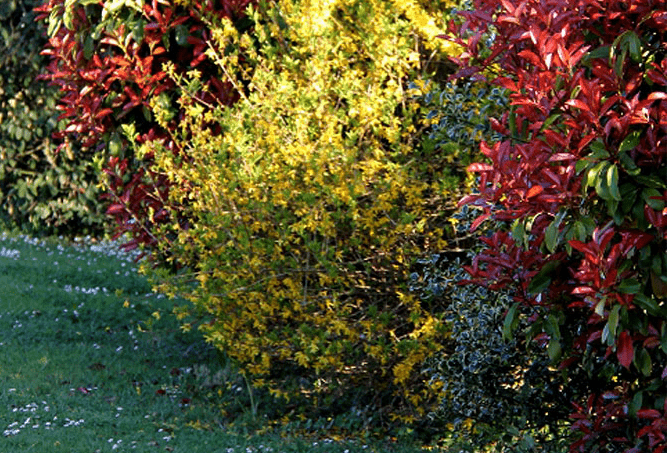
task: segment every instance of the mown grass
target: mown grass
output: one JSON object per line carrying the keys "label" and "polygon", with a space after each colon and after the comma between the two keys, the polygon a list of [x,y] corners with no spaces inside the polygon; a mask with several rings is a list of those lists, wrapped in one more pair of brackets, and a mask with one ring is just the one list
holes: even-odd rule
{"label": "mown grass", "polygon": [[119,253],[116,245],[107,243],[64,244],[56,240],[38,240],[5,234],[0,235],[0,409],[1,451],[71,452],[156,451],[245,453],[258,452],[421,452],[418,445],[400,445],[395,442],[345,440],[325,431],[307,434],[283,428],[273,429],[263,417],[262,399],[256,413],[252,411],[247,388],[241,376],[194,332],[183,334],[169,313],[174,302],[152,292],[146,280],[137,274],[133,257]]}

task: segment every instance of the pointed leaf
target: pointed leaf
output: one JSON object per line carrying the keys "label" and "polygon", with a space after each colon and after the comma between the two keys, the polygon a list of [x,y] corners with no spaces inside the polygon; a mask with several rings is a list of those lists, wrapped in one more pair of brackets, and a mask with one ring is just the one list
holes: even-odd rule
{"label": "pointed leaf", "polygon": [[637,411],[637,417],[643,419],[656,419],[661,417],[661,413],[657,410],[653,409],[641,409]]}
{"label": "pointed leaf", "polygon": [[633,278],[629,278],[631,279],[626,279],[621,282],[618,286],[618,292],[625,294],[638,294],[641,289],[641,285],[639,281]]}
{"label": "pointed leaf", "polygon": [[548,288],[551,283],[552,279],[552,274],[560,264],[560,261],[554,260],[545,264],[542,268],[531,280],[529,284],[527,289],[528,293],[533,294],[538,294],[542,292]]}
{"label": "pointed leaf", "polygon": [[621,201],[621,197],[618,185],[619,180],[619,176],[618,169],[617,165],[613,164],[609,168],[606,175],[607,181],[607,185],[609,189],[609,193],[612,199],[617,201]]}
{"label": "pointed leaf", "polygon": [[534,197],[540,194],[544,191],[543,187],[539,185],[534,185],[528,190],[526,194],[526,198],[529,199]]}
{"label": "pointed leaf", "polygon": [[547,353],[549,357],[552,362],[556,362],[561,356],[561,348],[559,340],[553,337],[549,342],[547,349]]}
{"label": "pointed leaf", "polygon": [[619,148],[619,152],[624,152],[632,150],[638,146],[640,141],[641,135],[641,131],[634,131],[628,134],[621,144]]}
{"label": "pointed leaf", "polygon": [[494,168],[490,165],[485,163],[473,163],[468,166],[466,170],[469,172],[477,172],[492,171],[493,169]]}
{"label": "pointed leaf", "polygon": [[623,331],[620,335],[617,344],[617,356],[620,363],[628,370],[634,358],[634,351],[632,339],[627,331]]}
{"label": "pointed leaf", "polygon": [[556,220],[553,220],[545,230],[545,244],[549,252],[552,253],[554,252],[558,244],[558,238],[559,232]]}
{"label": "pointed leaf", "polygon": [[514,331],[518,325],[518,316],[517,312],[520,304],[516,301],[508,311],[504,321],[503,330],[503,338],[507,341],[511,340],[513,335]]}
{"label": "pointed leaf", "polygon": [[612,338],[615,337],[618,325],[619,320],[619,316],[621,305],[617,304],[611,309],[608,319],[609,332]]}

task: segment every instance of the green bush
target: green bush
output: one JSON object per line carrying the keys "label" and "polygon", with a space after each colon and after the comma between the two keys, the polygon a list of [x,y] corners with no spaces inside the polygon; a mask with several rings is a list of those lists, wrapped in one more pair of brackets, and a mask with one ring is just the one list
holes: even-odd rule
{"label": "green bush", "polygon": [[46,41],[43,27],[36,23],[32,10],[39,2],[35,0],[7,0],[0,3],[0,198],[2,202],[0,216],[5,226],[17,227],[36,233],[50,234],[71,233],[99,233],[103,228],[102,208],[97,201],[99,166],[88,156],[82,156],[76,146],[66,146],[63,152],[55,153],[57,145],[51,138],[51,133],[58,124],[56,108],[57,90],[35,80],[47,61],[40,53]]}
{"label": "green bush", "polygon": [[[498,452],[534,451],[527,447],[536,441],[543,448],[555,448],[547,451],[564,451],[565,446],[559,421],[568,413],[568,394],[563,377],[554,369],[540,349],[522,339],[506,339],[502,334],[505,315],[514,303],[508,291],[492,291],[481,286],[465,284],[469,276],[463,267],[470,264],[479,247],[470,247],[456,255],[449,254],[435,254],[419,261],[419,270],[412,274],[410,290],[419,295],[422,301],[444,307],[445,321],[450,329],[449,341],[444,350],[427,360],[423,372],[435,386],[442,389],[439,408],[430,415],[437,427],[446,427],[454,447],[476,452],[495,444]],[[452,217],[458,221],[457,228],[461,236],[466,235],[475,216],[475,211],[465,206]]]}
{"label": "green bush", "polygon": [[[469,277],[464,268],[480,248],[475,236],[490,233],[495,226],[491,222],[473,236],[469,230],[478,211],[465,206],[448,220],[455,226],[455,247],[418,260],[410,277],[410,290],[419,297],[423,304],[442,310],[448,331],[448,341],[443,350],[428,359],[422,371],[435,387],[442,388],[440,406],[431,415],[433,423],[429,430],[447,427],[450,446],[476,452],[497,443],[499,451],[532,451],[527,447],[533,442],[539,442],[543,449],[548,444],[560,452],[563,448],[559,417],[568,416],[567,392],[560,392],[565,383],[559,374],[549,367],[549,361],[538,348],[521,340],[503,339],[504,316],[514,303],[508,291],[496,291],[465,283]],[[479,147],[482,140],[493,143],[504,137],[491,127],[490,117],[499,116],[510,107],[506,91],[480,81],[460,80],[440,84],[414,82],[419,101],[430,125],[426,131],[435,146],[428,160],[448,159],[450,165],[444,168],[441,177],[455,183],[460,180],[460,170],[481,157]]]}

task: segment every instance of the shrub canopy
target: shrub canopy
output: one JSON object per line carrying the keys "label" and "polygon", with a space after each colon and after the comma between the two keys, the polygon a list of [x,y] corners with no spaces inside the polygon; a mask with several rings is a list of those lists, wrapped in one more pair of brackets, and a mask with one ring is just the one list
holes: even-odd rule
{"label": "shrub canopy", "polygon": [[[512,288],[516,303],[509,311],[504,330],[511,335],[522,316],[530,325],[528,333],[569,376],[569,384],[575,390],[572,428],[581,435],[571,446],[572,451],[614,450],[663,452],[667,446],[667,367],[667,314],[663,304],[667,293],[667,265],[665,247],[667,236],[667,174],[664,119],[667,106],[667,63],[664,47],[667,25],[667,10],[663,1],[612,2],[552,0],[544,1],[476,1],[457,30],[458,42],[466,47],[459,60],[462,76],[494,75],[493,82],[509,91],[512,108],[495,121],[495,130],[507,137],[495,144],[481,144],[488,161],[468,167],[479,175],[478,191],[462,201],[484,209],[474,226],[490,218],[506,225],[482,241],[486,248],[468,269],[474,279],[493,289]],[[479,44],[493,36],[491,49]]]}
{"label": "shrub canopy", "polygon": [[[236,360],[255,381],[267,380],[278,393],[285,390],[274,371],[282,366],[316,371],[307,391],[332,395],[347,388],[367,388],[364,402],[412,418],[424,413],[428,393],[417,377],[420,363],[441,346],[445,333],[439,316],[407,292],[409,264],[425,251],[446,248],[446,198],[457,190],[438,178],[447,160],[431,161],[432,145],[421,143],[420,105],[412,101],[407,81],[419,77],[424,56],[432,52],[439,56],[454,48],[432,38],[446,16],[431,4],[432,14],[420,5],[388,0],[281,1],[257,7],[247,14],[253,25],[243,32],[227,19],[210,18],[211,41],[206,53],[224,75],[220,82],[233,85],[241,97],[232,107],[203,101],[196,94],[201,88],[201,74],[193,70],[183,78],[171,65],[165,70],[181,89],[180,105],[185,115],[172,136],[182,154],[176,155],[159,142],[148,143],[140,152],[155,157],[154,171],[166,176],[170,184],[170,218],[189,218],[188,224],[171,223],[157,230],[157,237],[170,238],[158,244],[177,261],[191,265],[174,277],[164,274],[158,290],[186,296],[206,321],[199,326],[211,342]],[[157,102],[152,104],[157,120],[166,122],[171,113]],[[396,398],[404,404],[387,405]]]}

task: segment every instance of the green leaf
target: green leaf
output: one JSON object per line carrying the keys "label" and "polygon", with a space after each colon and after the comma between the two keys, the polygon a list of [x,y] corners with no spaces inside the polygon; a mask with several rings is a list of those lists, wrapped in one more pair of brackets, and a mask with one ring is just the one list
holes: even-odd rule
{"label": "green leaf", "polygon": [[613,337],[610,332],[610,327],[608,322],[604,327],[602,331],[601,340],[603,344],[605,344],[609,345],[613,344]]}
{"label": "green leaf", "polygon": [[512,105],[508,118],[508,123],[510,131],[511,137],[513,138],[517,136],[516,115],[515,107],[513,106]]}
{"label": "green leaf", "polygon": [[655,210],[661,211],[665,206],[664,201],[654,198],[656,197],[661,198],[662,194],[658,190],[651,188],[647,188],[642,191],[642,196],[646,204],[650,207]]}
{"label": "green leaf", "polygon": [[543,131],[550,127],[553,123],[561,117],[561,115],[559,114],[552,114],[545,120],[540,129],[540,131]]}
{"label": "green leaf", "polygon": [[178,25],[175,29],[175,37],[176,41],[179,46],[185,46],[188,44],[187,39],[190,34],[187,27],[183,25]]}
{"label": "green leaf", "polygon": [[[588,168],[591,163],[587,160],[585,159],[581,159],[576,162],[575,166],[575,170],[577,174],[578,174],[585,169]],[[585,176],[587,176],[587,172]]]}
{"label": "green leaf", "polygon": [[110,140],[108,145],[109,153],[113,156],[120,156],[122,151],[122,142],[118,134],[117,133],[113,133]]}
{"label": "green leaf", "polygon": [[623,77],[624,65],[627,54],[627,49],[622,49],[621,51],[621,55],[616,60],[614,64],[614,71],[619,78]]}
{"label": "green leaf", "polygon": [[74,30],[73,21],[74,14],[73,10],[72,3],[70,0],[66,0],[65,7],[62,19],[65,26],[68,30]]}
{"label": "green leaf", "polygon": [[561,350],[560,341],[555,338],[551,338],[548,345],[547,349],[547,353],[552,362],[557,361],[561,356]]}
{"label": "green leaf", "polygon": [[609,333],[611,338],[615,338],[619,321],[619,315],[621,306],[618,304],[612,308],[609,315],[607,324],[609,327]]}
{"label": "green leaf", "polygon": [[621,201],[621,197],[618,185],[619,177],[618,168],[616,164],[612,164],[608,169],[606,174],[607,184],[611,196],[613,200]]}
{"label": "green leaf", "polygon": [[637,413],[638,410],[642,407],[643,397],[643,392],[637,392],[639,393],[635,394],[632,400],[628,405],[628,412],[631,417],[635,417]]}
{"label": "green leaf", "polygon": [[552,313],[547,317],[545,326],[544,327],[546,333],[552,338],[559,340],[561,339],[560,326],[558,316]]}
{"label": "green leaf", "polygon": [[638,63],[642,62],[642,50],[641,52],[642,47],[640,39],[634,31],[628,31],[626,39],[628,49],[633,62]]}
{"label": "green leaf", "polygon": [[620,190],[622,199],[620,204],[622,209],[623,213],[627,213],[631,212],[636,203],[638,193],[639,189],[635,184],[628,182],[621,185]]}
{"label": "green leaf", "polygon": [[642,133],[641,131],[634,131],[627,135],[619,147],[619,153],[623,153],[632,150],[638,146],[639,144]]}
{"label": "green leaf", "polygon": [[610,58],[611,48],[608,44],[605,46],[599,47],[587,53],[583,60],[585,64],[589,64],[591,60],[596,59],[602,58],[607,60]]}
{"label": "green leaf", "polygon": [[19,180],[17,184],[16,183],[19,198],[25,198],[28,192],[27,187],[25,180]]}
{"label": "green leaf", "polygon": [[556,220],[553,220],[545,230],[545,244],[549,252],[552,253],[554,252],[558,244],[558,235],[559,231],[556,224]]}
{"label": "green leaf", "polygon": [[594,141],[589,145],[591,152],[585,158],[592,161],[598,161],[601,159],[606,159],[610,157],[610,155],[606,148],[606,146],[602,140],[599,139]]}
{"label": "green leaf", "polygon": [[595,187],[599,179],[599,175],[604,172],[606,172],[606,168],[610,165],[608,161],[600,162],[594,166],[588,171],[586,180],[584,190],[588,187]]}
{"label": "green leaf", "polygon": [[61,17],[54,15],[55,8],[51,13],[48,22],[47,33],[49,37],[53,37],[56,33],[61,27],[63,22]]}
{"label": "green leaf", "polygon": [[594,171],[592,176],[589,175],[589,184],[593,183],[597,194],[599,197],[605,200],[611,199],[608,183],[607,172],[611,165],[608,161],[603,161],[598,164],[592,171]]}
{"label": "green leaf", "polygon": [[604,315],[605,310],[606,306],[606,298],[603,298],[597,303],[594,309],[595,314],[596,314],[601,317],[605,316]]}
{"label": "green leaf", "polygon": [[627,152],[622,151],[618,153],[618,158],[621,163],[621,165],[625,171],[629,174],[633,176],[637,176],[641,170],[637,165],[633,159],[629,156]]}
{"label": "green leaf", "polygon": [[516,219],[513,223],[511,231],[511,235],[515,242],[520,246],[527,248],[528,242],[528,238],[525,231],[525,227],[524,222],[520,219]]}
{"label": "green leaf", "polygon": [[556,269],[560,265],[560,261],[555,260],[549,262],[545,264],[539,272],[533,277],[528,286],[527,290],[529,294],[538,294],[546,290],[551,283],[552,280],[551,275]]}
{"label": "green leaf", "polygon": [[638,294],[641,290],[641,286],[640,282],[635,279],[631,278],[632,279],[626,279],[621,282],[618,287],[618,292],[625,294]]}
{"label": "green leaf", "polygon": [[637,175],[634,179],[641,184],[653,189],[667,189],[667,184],[663,177],[653,176]]}
{"label": "green leaf", "polygon": [[663,314],[660,306],[656,300],[643,294],[636,294],[633,300],[633,304],[634,303],[652,315],[657,316]]}
{"label": "green leaf", "polygon": [[518,326],[518,309],[520,304],[516,301],[509,309],[504,321],[503,330],[503,338],[507,341],[511,340],[513,336],[514,332]]}
{"label": "green leaf", "polygon": [[638,369],[646,376],[650,375],[652,371],[652,362],[649,354],[647,350],[642,347],[635,356],[635,364]]}

